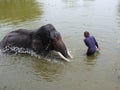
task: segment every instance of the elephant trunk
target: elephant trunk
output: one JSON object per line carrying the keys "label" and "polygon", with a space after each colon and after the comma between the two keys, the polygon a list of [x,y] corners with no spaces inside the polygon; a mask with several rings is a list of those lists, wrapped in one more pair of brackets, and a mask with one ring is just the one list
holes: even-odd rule
{"label": "elephant trunk", "polygon": [[58,41],[53,44],[54,45],[54,49],[57,51],[59,56],[63,59],[68,62],[70,62],[70,60],[68,59],[72,58],[71,54],[70,54],[68,50],[67,52],[67,49],[63,41],[61,40]]}
{"label": "elephant trunk", "polygon": [[53,46],[53,50],[57,51],[61,58],[67,61],[71,61],[68,59],[72,58],[69,52],[68,52],[66,47],[59,32],[58,32],[54,30],[50,33],[50,34],[52,45]]}

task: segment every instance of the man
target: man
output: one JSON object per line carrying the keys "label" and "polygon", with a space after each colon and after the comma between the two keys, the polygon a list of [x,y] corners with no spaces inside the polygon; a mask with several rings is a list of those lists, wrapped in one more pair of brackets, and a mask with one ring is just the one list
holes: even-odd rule
{"label": "man", "polygon": [[97,49],[100,50],[100,49],[96,40],[94,36],[90,36],[89,32],[87,31],[84,32],[84,38],[85,36],[84,42],[88,48],[86,55],[89,56],[94,54],[97,50]]}

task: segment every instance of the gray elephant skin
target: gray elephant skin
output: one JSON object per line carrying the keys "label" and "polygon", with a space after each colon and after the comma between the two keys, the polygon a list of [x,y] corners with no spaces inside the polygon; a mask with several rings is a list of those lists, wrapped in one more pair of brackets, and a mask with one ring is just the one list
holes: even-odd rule
{"label": "gray elephant skin", "polygon": [[[33,51],[38,54],[44,53],[48,53],[53,50],[56,50],[54,51],[59,52],[59,54],[64,60],[69,61],[69,58],[71,58],[71,56],[66,47],[66,46],[63,41],[61,35],[55,28],[52,24],[49,24],[45,25],[40,27],[40,28],[36,30],[32,30],[20,29],[13,31],[9,33],[1,40],[0,45],[0,49],[3,49],[9,46],[10,47],[16,47],[21,48],[34,50]],[[6,52],[8,52],[7,50]],[[9,52],[11,52],[10,50]]]}

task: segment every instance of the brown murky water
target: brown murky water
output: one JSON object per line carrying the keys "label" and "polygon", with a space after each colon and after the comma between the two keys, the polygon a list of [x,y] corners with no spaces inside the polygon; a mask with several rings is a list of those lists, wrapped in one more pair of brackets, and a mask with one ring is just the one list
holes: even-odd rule
{"label": "brown murky water", "polygon": [[[74,58],[72,59],[70,63],[66,63],[58,60],[55,56],[50,57],[42,57],[38,58],[33,55],[16,54],[12,55],[4,55],[0,52],[0,90],[120,90],[120,36],[119,38],[120,32],[120,0],[0,0],[0,40],[9,32],[20,28],[33,29],[39,28],[41,26],[50,23],[54,25],[59,32],[61,32],[64,41]],[[91,34],[95,36],[101,48],[101,52],[91,57],[86,57],[85,54],[87,49],[83,41],[84,37],[83,36],[83,32],[88,30]]]}

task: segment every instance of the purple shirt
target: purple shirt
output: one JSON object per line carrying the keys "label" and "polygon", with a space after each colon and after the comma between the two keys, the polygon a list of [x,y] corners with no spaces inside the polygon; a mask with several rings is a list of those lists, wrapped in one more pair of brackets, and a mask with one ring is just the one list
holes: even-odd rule
{"label": "purple shirt", "polygon": [[88,36],[90,37],[86,37],[84,40],[85,43],[88,48],[87,53],[87,55],[95,54],[94,53],[96,50],[96,46],[98,49],[98,44],[95,38],[93,37],[95,36]]}

